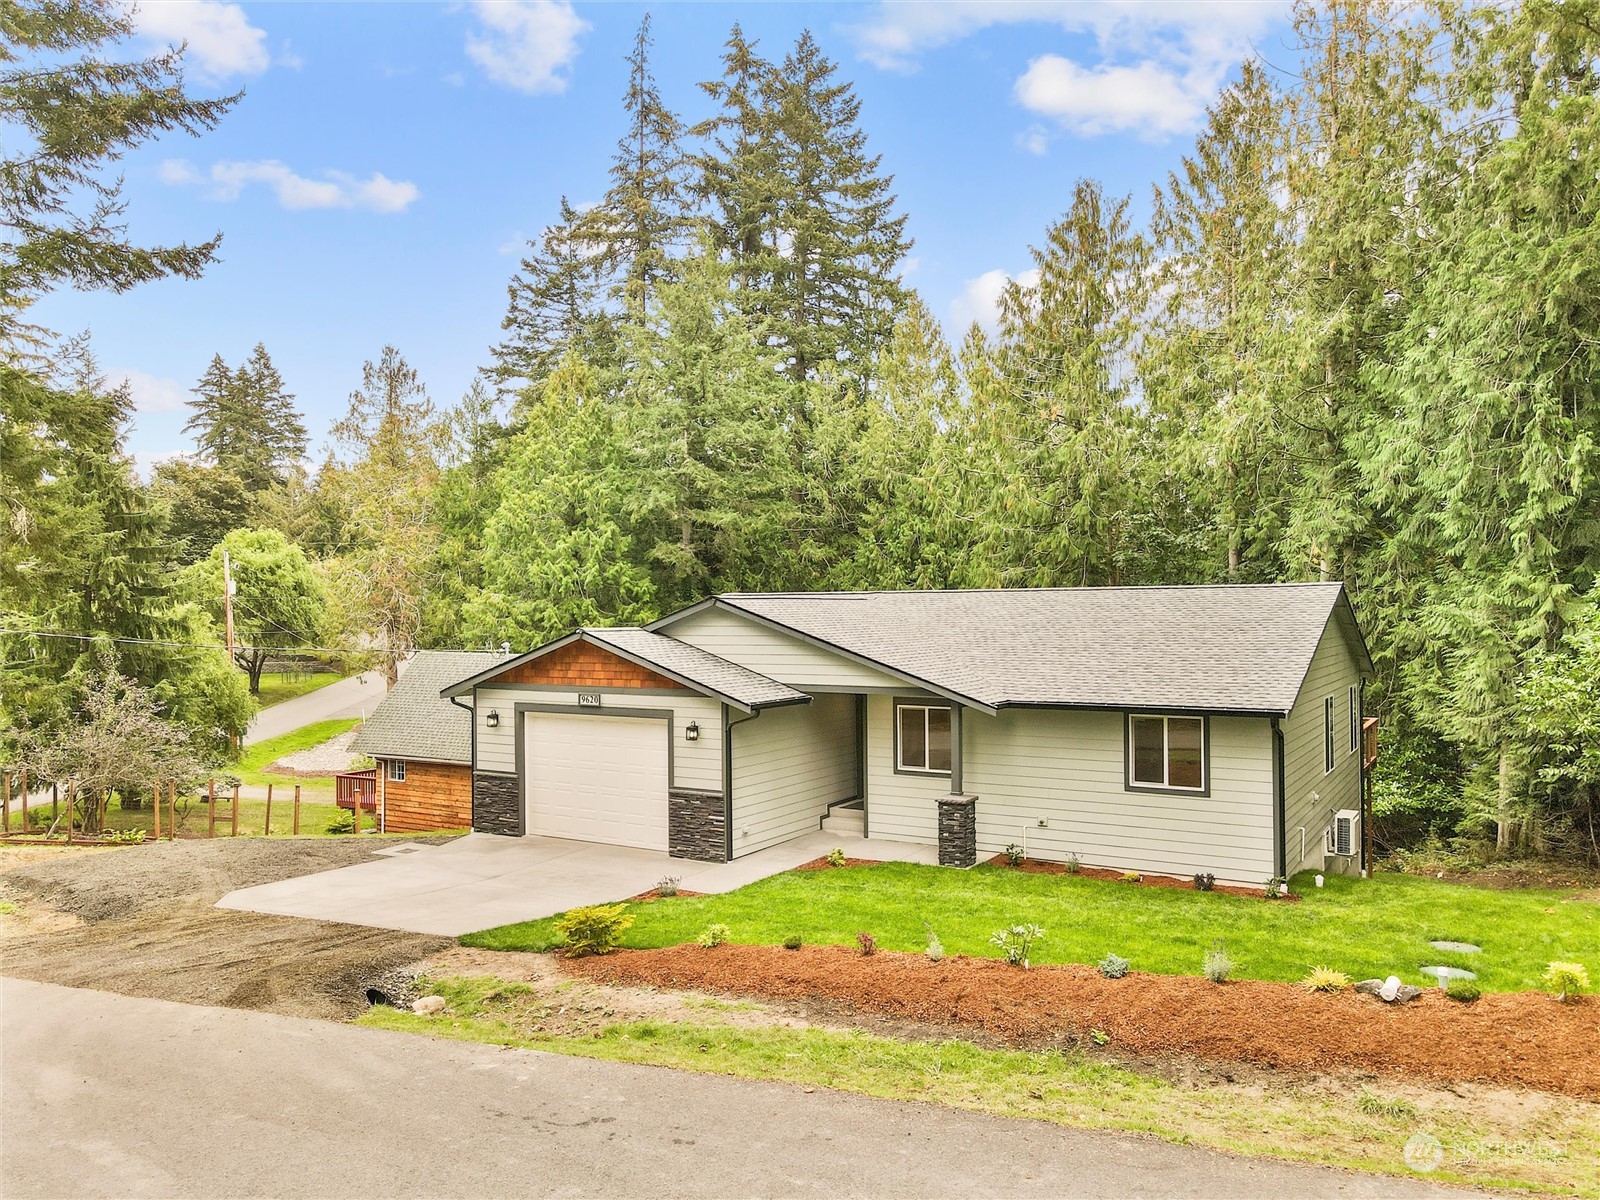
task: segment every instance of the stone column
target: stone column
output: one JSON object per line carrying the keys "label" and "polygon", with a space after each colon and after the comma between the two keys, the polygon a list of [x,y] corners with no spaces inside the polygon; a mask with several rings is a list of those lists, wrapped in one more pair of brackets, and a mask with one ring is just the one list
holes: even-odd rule
{"label": "stone column", "polygon": [[949,795],[938,799],[938,844],[940,865],[966,868],[976,864],[976,795]]}
{"label": "stone column", "polygon": [[668,791],[668,852],[672,857],[711,862],[724,862],[728,860],[726,808],[723,796],[719,793],[673,789]]}

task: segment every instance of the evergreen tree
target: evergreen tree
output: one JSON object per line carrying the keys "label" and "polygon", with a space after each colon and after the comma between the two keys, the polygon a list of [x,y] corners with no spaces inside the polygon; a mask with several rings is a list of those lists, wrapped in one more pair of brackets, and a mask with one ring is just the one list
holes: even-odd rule
{"label": "evergreen tree", "polygon": [[724,48],[722,79],[700,83],[700,89],[720,106],[720,113],[696,125],[692,132],[705,143],[692,159],[697,197],[711,206],[710,222],[719,248],[730,255],[735,267],[734,279],[742,292],[753,293],[768,262],[764,247],[775,225],[776,133],[771,101],[776,85],[772,65],[756,53],[757,44],[746,39],[740,25],[736,23]]}
{"label": "evergreen tree", "polygon": [[251,497],[243,480],[226,468],[206,466],[181,458],[164,461],[155,467],[150,487],[151,497],[164,512],[167,534],[173,544],[175,559],[179,565],[187,565],[204,557],[230,531],[250,524],[252,509]]}
{"label": "evergreen tree", "polygon": [[310,446],[306,430],[281,377],[263,344],[257,344],[248,360],[235,371],[217,353],[192,392],[195,397],[184,431],[193,435],[202,461],[237,475],[253,494],[281,483]]}

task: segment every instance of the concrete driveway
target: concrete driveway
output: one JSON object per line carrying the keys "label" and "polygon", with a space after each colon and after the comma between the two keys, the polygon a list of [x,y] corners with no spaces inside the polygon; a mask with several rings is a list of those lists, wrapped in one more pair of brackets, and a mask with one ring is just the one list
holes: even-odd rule
{"label": "concrete driveway", "polygon": [[722,893],[813,860],[837,846],[854,858],[936,863],[937,847],[849,837],[820,831],[725,864],[699,863],[645,850],[541,837],[509,838],[476,833],[439,846],[373,841],[375,861],[234,891],[220,899],[217,907],[447,936],[548,916],[574,907],[621,900],[653,888],[665,876],[676,876],[685,890]]}

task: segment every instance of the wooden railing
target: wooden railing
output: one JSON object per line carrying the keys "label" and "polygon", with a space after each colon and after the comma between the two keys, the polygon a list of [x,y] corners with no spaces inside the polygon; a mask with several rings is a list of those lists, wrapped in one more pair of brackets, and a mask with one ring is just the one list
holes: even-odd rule
{"label": "wooden railing", "polygon": [[362,811],[375,812],[377,807],[377,768],[360,771],[338,773],[334,776],[336,788],[336,805],[341,808],[352,809],[359,798]]}
{"label": "wooden railing", "polygon": [[1362,722],[1362,763],[1364,771],[1370,771],[1377,761],[1379,743],[1378,739],[1379,719],[1375,717],[1365,717]]}

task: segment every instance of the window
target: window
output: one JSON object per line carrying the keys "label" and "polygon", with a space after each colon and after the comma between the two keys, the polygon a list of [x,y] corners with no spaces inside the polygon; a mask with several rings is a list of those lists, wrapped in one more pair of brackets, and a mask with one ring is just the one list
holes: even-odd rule
{"label": "window", "polygon": [[406,779],[406,764],[404,760],[392,759],[387,761],[387,781],[403,783]]}
{"label": "window", "polygon": [[1334,711],[1335,703],[1333,695],[1325,698],[1325,706],[1324,751],[1325,773],[1330,773],[1334,770],[1335,762],[1335,756]]}
{"label": "window", "polygon": [[952,723],[950,707],[896,703],[896,770],[904,772],[938,774],[949,774],[951,770]]}
{"label": "window", "polygon": [[1360,694],[1358,686],[1352,685],[1349,689],[1349,749],[1352,754],[1360,750],[1361,734]]}
{"label": "window", "polygon": [[1128,787],[1133,788],[1155,788],[1202,792],[1206,790],[1205,720],[1198,717],[1173,717],[1137,714],[1128,716]]}

